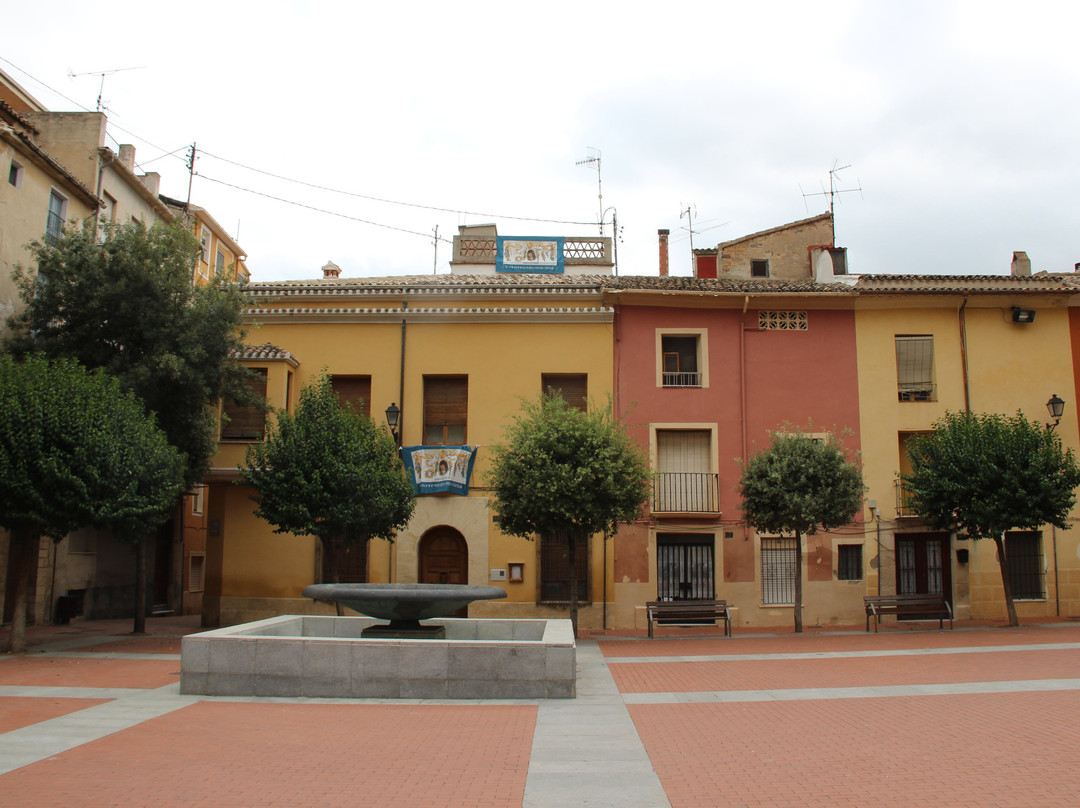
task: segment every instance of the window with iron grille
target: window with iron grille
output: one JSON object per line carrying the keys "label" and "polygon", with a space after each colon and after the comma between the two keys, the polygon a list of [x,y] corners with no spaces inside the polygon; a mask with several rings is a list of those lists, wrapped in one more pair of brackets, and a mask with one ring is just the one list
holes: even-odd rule
{"label": "window with iron grille", "polygon": [[67,204],[67,200],[55,191],[51,191],[50,195],[47,218],[46,235],[46,239],[53,240],[59,238],[62,234],[65,219]]}
{"label": "window with iron grille", "polygon": [[464,445],[467,437],[468,376],[424,376],[424,443],[430,445]]}
{"label": "window with iron grille", "polygon": [[331,386],[341,405],[350,404],[354,411],[370,417],[370,403],[371,377],[358,375],[331,375]]}
{"label": "window with iron grille", "polygon": [[350,547],[340,544],[323,542],[322,548],[322,581],[329,583],[367,583],[367,543],[363,543]]}
{"label": "window with iron grille", "polygon": [[[570,568],[568,552],[568,540],[564,537],[540,537],[539,544],[540,590],[539,603],[570,603]],[[575,549],[576,583],[578,602],[583,603],[588,601],[589,551],[587,542],[580,542]]]}
{"label": "window with iron grille", "polygon": [[862,553],[863,545],[852,544],[838,545],[837,552],[837,580],[861,580],[863,576]]}
{"label": "window with iron grille", "polygon": [[763,605],[794,605],[795,577],[798,572],[798,561],[796,551],[796,540],[792,538],[761,538],[761,563],[762,601]]}
{"label": "window with iron grille", "polygon": [[934,367],[934,341],[931,335],[897,335],[895,340],[898,386],[898,396],[900,401],[936,401],[933,379]]}
{"label": "window with iron grille", "polygon": [[546,393],[553,392],[559,393],[569,406],[583,412],[587,410],[587,374],[566,374],[544,373],[542,377],[542,392]]}
{"label": "window with iron grille", "polygon": [[714,538],[712,534],[673,534],[657,535],[657,600],[715,599],[714,550]]}
{"label": "window with iron grille", "polygon": [[[223,402],[223,412],[227,420],[223,424],[221,431],[222,440],[255,441],[263,440],[265,431],[266,411],[257,405],[242,405],[228,399]],[[254,376],[246,381],[249,391],[258,399],[265,400],[267,388],[267,369],[252,369]]]}
{"label": "window with iron grille", "polygon": [[1040,600],[1045,598],[1045,566],[1041,546],[1041,533],[1037,531],[1009,532],[1005,537],[1005,546],[1007,566],[1012,594],[1015,599],[1033,599]]}

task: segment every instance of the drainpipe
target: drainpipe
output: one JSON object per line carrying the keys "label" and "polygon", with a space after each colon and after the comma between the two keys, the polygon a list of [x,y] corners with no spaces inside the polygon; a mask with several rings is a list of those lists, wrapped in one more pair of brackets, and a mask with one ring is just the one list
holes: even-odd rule
{"label": "drainpipe", "polygon": [[966,294],[958,311],[958,320],[960,335],[963,386],[964,392],[965,412],[970,414],[971,408],[967,344],[966,315],[965,311],[968,300]]}
{"label": "drainpipe", "polygon": [[1060,596],[1058,570],[1058,555],[1056,537],[1056,527],[1051,524],[1052,534],[1052,544],[1054,560],[1055,601],[1056,609],[1056,616],[1061,617]]}
{"label": "drainpipe", "polygon": [[[402,305],[403,316],[401,322],[400,351],[399,392],[398,398],[400,410],[397,432],[398,437],[399,457],[401,454],[401,449],[405,408],[404,391],[405,360],[406,342],[406,320],[404,313],[408,306],[408,302],[403,300]],[[393,542],[388,541],[388,582],[394,583],[394,565]]]}

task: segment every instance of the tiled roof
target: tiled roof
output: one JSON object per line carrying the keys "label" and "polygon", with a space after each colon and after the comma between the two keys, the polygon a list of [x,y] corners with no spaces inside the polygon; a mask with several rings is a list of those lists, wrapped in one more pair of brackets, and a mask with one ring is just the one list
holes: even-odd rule
{"label": "tiled roof", "polygon": [[233,354],[234,359],[253,361],[285,361],[295,367],[299,365],[299,361],[289,352],[271,343],[267,342],[259,346],[244,346],[242,350]]}
{"label": "tiled roof", "polygon": [[933,294],[1007,293],[1012,294],[1036,293],[1043,294],[1062,293],[1071,294],[1080,291],[1080,277],[1040,272],[1029,276],[961,275],[952,276],[936,275],[863,275],[858,278],[855,291],[864,294],[912,293]]}

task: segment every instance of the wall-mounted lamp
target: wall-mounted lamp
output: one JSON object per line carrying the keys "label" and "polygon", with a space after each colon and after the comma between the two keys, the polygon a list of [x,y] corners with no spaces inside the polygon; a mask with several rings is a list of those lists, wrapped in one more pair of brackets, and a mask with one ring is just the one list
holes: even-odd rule
{"label": "wall-mounted lamp", "polygon": [[401,436],[398,428],[401,410],[393,401],[390,406],[385,411],[386,420],[396,444],[399,446],[401,445]]}
{"label": "wall-mounted lamp", "polygon": [[1012,322],[1017,323],[1031,323],[1034,321],[1036,313],[1034,310],[1019,308],[1021,307],[1011,306],[1012,316]]}
{"label": "wall-mounted lamp", "polygon": [[1066,402],[1054,393],[1046,405],[1051,417],[1055,420],[1053,422],[1046,425],[1048,430],[1051,431],[1058,425],[1062,416]]}

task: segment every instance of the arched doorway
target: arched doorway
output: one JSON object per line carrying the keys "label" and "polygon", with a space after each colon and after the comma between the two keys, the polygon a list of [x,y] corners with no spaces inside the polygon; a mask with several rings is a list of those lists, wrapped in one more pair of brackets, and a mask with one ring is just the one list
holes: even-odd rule
{"label": "arched doorway", "polygon": [[[418,583],[430,583],[468,584],[468,550],[466,541],[460,532],[448,526],[439,526],[427,531],[421,539],[418,550],[419,562]],[[451,616],[465,617],[467,610],[463,609]]]}

